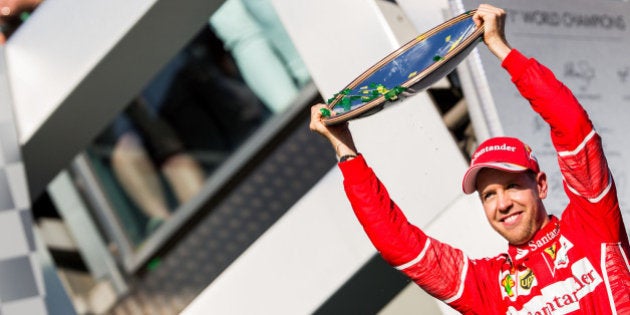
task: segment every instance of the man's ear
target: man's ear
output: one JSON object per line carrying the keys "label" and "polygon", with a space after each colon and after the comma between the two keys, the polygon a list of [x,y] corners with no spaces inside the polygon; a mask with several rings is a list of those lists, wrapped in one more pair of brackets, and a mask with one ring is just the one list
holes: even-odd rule
{"label": "man's ear", "polygon": [[545,173],[541,171],[537,174],[536,175],[536,182],[540,199],[545,199],[547,195],[548,191],[548,183],[546,173]]}

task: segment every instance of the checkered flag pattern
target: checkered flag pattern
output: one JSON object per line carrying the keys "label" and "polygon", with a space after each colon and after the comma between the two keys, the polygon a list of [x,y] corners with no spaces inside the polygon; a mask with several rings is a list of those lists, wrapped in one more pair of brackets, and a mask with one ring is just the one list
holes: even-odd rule
{"label": "checkered flag pattern", "polygon": [[22,161],[11,101],[5,62],[4,50],[0,46],[0,315],[47,314],[44,285],[41,267],[36,252],[32,215],[30,208],[30,200],[27,187],[25,169]]}

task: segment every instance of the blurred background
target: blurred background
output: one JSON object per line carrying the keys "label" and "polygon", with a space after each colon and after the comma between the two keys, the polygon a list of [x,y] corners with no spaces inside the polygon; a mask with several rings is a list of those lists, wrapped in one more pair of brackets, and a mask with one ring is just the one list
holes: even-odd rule
{"label": "blurred background", "polygon": [[[13,123],[25,170],[33,233],[38,259],[33,268],[39,289],[20,297],[41,298],[43,304],[20,302],[13,288],[0,289],[1,314],[304,314],[308,313],[331,314],[445,314],[452,311],[414,287],[380,259],[358,227],[343,196],[334,153],[328,143],[308,130],[310,106],[324,101],[376,61],[409,40],[449,18],[462,9],[458,1],[397,1],[369,0],[320,1],[272,0],[160,0],[79,2],[64,0],[0,0],[1,43],[0,102],[13,108]],[[458,181],[480,135],[473,124],[458,69],[422,93],[386,112],[356,121],[356,132],[372,144],[358,143],[376,159],[375,165],[397,186],[412,186],[417,180],[392,169],[402,158],[386,162],[385,155],[425,155],[434,162],[452,166],[446,175],[431,166],[410,172],[427,176],[417,190],[423,191],[433,181],[452,185],[453,195],[437,196],[427,204],[437,212],[418,214],[427,229],[457,237],[442,210],[455,204],[467,209],[476,201],[462,198]],[[432,150],[401,151],[405,143],[430,133]],[[501,248],[501,240],[492,239],[482,253]],[[5,278],[9,272],[0,263],[0,282],[20,277]],[[401,203],[416,203],[401,193]],[[478,231],[473,223],[461,230]],[[476,215],[469,223],[484,221]]]}

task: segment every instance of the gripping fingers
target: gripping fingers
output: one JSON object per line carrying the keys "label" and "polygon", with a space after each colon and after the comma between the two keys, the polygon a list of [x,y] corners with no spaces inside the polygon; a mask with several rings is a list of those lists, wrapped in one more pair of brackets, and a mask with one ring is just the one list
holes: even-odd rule
{"label": "gripping fingers", "polygon": [[330,117],[331,115],[331,113],[329,109],[324,107],[325,108],[320,108],[320,110],[321,116],[325,118],[326,117]]}
{"label": "gripping fingers", "polygon": [[321,119],[326,116],[323,115],[323,110],[327,110],[326,106],[322,104],[316,104],[318,105],[313,105],[311,108],[311,119],[309,127],[312,131],[321,131],[323,124]]}

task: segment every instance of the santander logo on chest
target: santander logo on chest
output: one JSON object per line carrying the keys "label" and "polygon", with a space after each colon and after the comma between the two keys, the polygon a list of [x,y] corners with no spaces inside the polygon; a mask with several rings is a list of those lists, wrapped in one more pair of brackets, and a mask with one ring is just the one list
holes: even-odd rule
{"label": "santander logo on chest", "polygon": [[[544,261],[552,275],[553,280],[550,284],[542,283],[535,279],[527,283],[544,286],[537,292],[532,292],[532,286],[518,292],[520,297],[534,293],[530,299],[519,307],[517,303],[509,307],[506,315],[530,315],[567,314],[580,309],[579,301],[594,291],[596,287],[603,283],[601,276],[586,257],[578,258],[572,263],[568,253],[573,248],[573,244],[561,235],[559,241],[544,249],[544,254],[549,257],[539,257]],[[559,272],[559,269],[565,269],[571,272]],[[515,301],[517,296],[513,296],[510,300]],[[516,287],[520,284],[515,282]]]}

